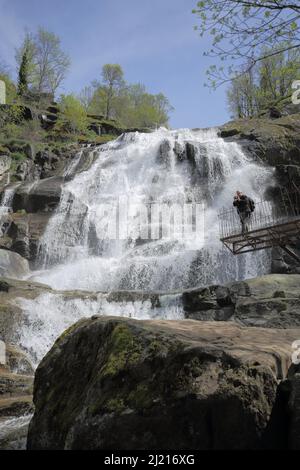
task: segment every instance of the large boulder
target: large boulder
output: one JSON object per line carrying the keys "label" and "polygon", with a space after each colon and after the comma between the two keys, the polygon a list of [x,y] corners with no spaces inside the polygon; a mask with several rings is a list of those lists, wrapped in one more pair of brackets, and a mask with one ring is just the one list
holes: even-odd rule
{"label": "large boulder", "polygon": [[29,265],[27,260],[23,258],[18,254],[7,250],[0,249],[0,276],[13,277],[22,277],[29,274]]}
{"label": "large boulder", "polygon": [[300,334],[300,330],[277,330],[241,327],[231,323],[199,322],[190,320],[178,321],[141,321],[108,317],[92,317],[78,322],[60,337],[38,367],[35,378],[34,391],[35,414],[30,424],[28,438],[28,449],[188,449],[253,449],[262,447],[275,399],[278,380],[286,376],[291,359],[291,344]]}

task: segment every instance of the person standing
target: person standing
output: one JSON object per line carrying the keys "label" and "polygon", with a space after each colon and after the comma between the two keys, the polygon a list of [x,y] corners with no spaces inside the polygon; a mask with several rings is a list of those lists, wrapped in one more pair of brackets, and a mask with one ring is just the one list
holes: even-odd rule
{"label": "person standing", "polygon": [[243,234],[249,231],[249,229],[251,221],[251,215],[255,208],[255,204],[253,200],[249,197],[245,195],[240,191],[236,191],[233,202],[233,206],[237,208],[237,211],[239,215],[242,227],[242,232]]}

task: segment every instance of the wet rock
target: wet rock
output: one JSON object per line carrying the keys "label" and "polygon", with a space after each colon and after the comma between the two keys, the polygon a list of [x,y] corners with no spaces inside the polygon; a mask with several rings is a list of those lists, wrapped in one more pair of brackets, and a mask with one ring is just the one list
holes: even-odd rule
{"label": "wet rock", "polygon": [[182,295],[183,305],[186,317],[198,320],[217,320],[222,321],[229,320],[247,326],[258,326],[266,328],[290,328],[296,326],[300,326],[300,274],[288,275],[271,274],[257,278],[239,282],[231,283],[225,286],[212,286],[200,289],[193,289],[185,291]]}
{"label": "wet rock", "polygon": [[191,165],[192,167],[196,167],[196,155],[198,151],[198,149],[196,146],[189,142],[187,142],[186,145],[186,153],[187,159]]}
{"label": "wet rock", "polygon": [[33,366],[31,362],[27,356],[18,346],[11,344],[6,344],[6,364],[10,371],[17,374],[30,375],[32,376],[34,374],[34,370]]}
{"label": "wet rock", "polygon": [[63,177],[53,177],[37,181],[32,184],[24,184],[18,187],[14,195],[13,202],[13,211],[24,210],[29,213],[42,211],[49,212],[53,211],[59,202],[61,194],[62,186],[64,180]]}
{"label": "wet rock", "polygon": [[29,268],[28,261],[20,256],[19,254],[6,250],[0,249],[0,276],[15,277],[21,277],[27,275],[29,272]]}
{"label": "wet rock", "polygon": [[34,299],[43,293],[51,291],[49,287],[45,285],[28,281],[22,281],[14,279],[2,278],[0,281],[0,301],[0,339],[1,339],[10,344],[17,344],[19,341],[19,336],[21,328],[26,321],[26,317],[15,299],[23,298],[26,299]]}
{"label": "wet rock", "polygon": [[177,141],[175,141],[174,148],[173,150],[176,156],[178,161],[181,162],[185,160],[187,156],[186,154],[186,150],[185,146]]}
{"label": "wet rock", "polygon": [[0,447],[2,450],[7,449],[24,449],[26,446],[27,433],[29,418],[33,412],[32,394],[33,380],[33,368],[25,353],[14,345],[6,344],[6,360],[5,364],[0,365]]}
{"label": "wet rock", "polygon": [[28,426],[31,418],[31,413],[20,417],[13,417],[9,416],[0,418],[0,446],[1,450],[25,450],[26,448]]}
{"label": "wet rock", "polygon": [[171,145],[169,140],[165,139],[160,145],[158,155],[158,162],[161,163],[165,164],[166,167],[169,167],[171,163],[171,156],[170,152],[172,151]]}
{"label": "wet rock", "polygon": [[32,394],[33,377],[31,376],[16,374],[3,370],[0,374],[0,396],[3,396],[5,398],[6,395],[13,396],[17,396],[24,395],[28,396]]}
{"label": "wet rock", "polygon": [[40,212],[27,214],[23,212],[12,214],[10,226],[8,232],[9,240],[11,240],[10,248],[22,256],[30,261],[33,266],[37,257],[39,241],[46,227],[50,217],[50,213],[44,213]]}
{"label": "wet rock", "polygon": [[17,341],[19,328],[21,327],[23,320],[23,313],[21,309],[17,306],[10,303],[9,300],[1,295],[0,304],[0,337],[2,341],[8,342]]}
{"label": "wet rock", "polygon": [[[0,417],[14,417],[14,418],[28,414],[32,413],[33,411],[32,394],[27,396],[23,396],[8,398],[0,398]],[[1,374],[0,376],[0,387],[1,385]],[[1,427],[1,420],[0,425]]]}
{"label": "wet rock", "polygon": [[286,375],[290,360],[290,344],[300,334],[300,330],[272,330],[256,328],[243,328],[230,323],[198,322],[190,320],[180,321],[139,321],[108,317],[94,317],[79,322],[64,333],[42,361],[36,372],[34,391],[35,414],[29,428],[28,449],[156,449],[160,448],[179,449],[253,449],[261,447],[263,436],[268,423],[276,396],[277,380]]}

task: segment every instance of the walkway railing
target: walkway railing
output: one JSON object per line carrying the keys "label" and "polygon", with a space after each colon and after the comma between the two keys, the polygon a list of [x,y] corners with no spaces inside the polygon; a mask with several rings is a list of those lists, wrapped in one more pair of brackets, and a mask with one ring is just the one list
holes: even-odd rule
{"label": "walkway railing", "polygon": [[[259,201],[255,201],[255,210],[251,215],[249,227],[249,232],[282,224],[291,221],[300,217],[300,195],[296,192],[290,193],[282,191],[281,196],[276,202],[263,200]],[[222,239],[241,234],[241,224],[239,216],[235,207],[230,208],[232,209],[223,209],[219,214],[219,223],[220,239]]]}

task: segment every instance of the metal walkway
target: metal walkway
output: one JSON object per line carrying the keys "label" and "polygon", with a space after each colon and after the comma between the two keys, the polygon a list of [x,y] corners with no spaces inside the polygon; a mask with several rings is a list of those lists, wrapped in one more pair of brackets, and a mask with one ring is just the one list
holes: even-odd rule
{"label": "metal walkway", "polygon": [[298,192],[288,193],[282,191],[280,199],[275,203],[268,201],[264,201],[256,202],[256,207],[251,219],[247,233],[241,234],[241,223],[235,207],[229,210],[224,210],[219,214],[220,236],[221,242],[235,255],[275,247],[280,247],[296,260],[300,263],[300,258],[290,247],[300,240],[300,195]]}

